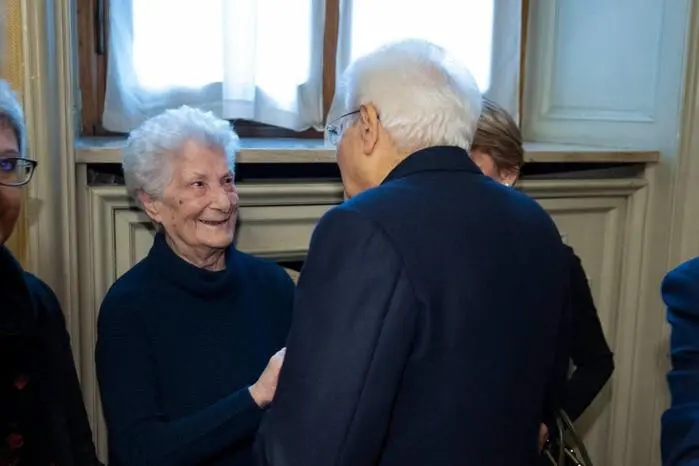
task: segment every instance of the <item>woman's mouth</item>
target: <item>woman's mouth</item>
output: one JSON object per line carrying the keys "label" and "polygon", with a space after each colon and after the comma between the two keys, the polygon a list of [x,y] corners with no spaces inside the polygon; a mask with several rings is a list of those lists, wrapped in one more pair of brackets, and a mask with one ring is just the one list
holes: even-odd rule
{"label": "woman's mouth", "polygon": [[219,220],[207,220],[199,219],[200,222],[210,226],[219,226],[223,225],[228,222],[229,219]]}

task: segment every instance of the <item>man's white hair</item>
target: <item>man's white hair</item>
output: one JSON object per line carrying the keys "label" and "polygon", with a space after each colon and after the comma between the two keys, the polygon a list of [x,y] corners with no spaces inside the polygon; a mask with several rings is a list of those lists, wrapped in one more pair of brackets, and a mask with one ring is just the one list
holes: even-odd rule
{"label": "man's white hair", "polygon": [[455,146],[469,150],[475,134],[481,110],[482,96],[474,79],[470,72],[450,57],[443,48],[423,40],[411,39],[386,45],[354,61],[343,74],[331,115],[337,117],[340,113],[355,111],[362,105],[371,103],[376,107],[381,123],[399,148],[412,151],[435,146]]}

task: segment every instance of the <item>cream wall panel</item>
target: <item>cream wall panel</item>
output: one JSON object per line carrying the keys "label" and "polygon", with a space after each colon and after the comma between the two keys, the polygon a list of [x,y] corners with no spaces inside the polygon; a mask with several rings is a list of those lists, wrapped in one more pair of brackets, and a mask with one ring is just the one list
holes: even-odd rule
{"label": "cream wall panel", "polygon": [[538,0],[531,9],[526,69],[526,87],[523,124],[526,140],[541,142],[558,142],[643,148],[666,149],[675,142],[678,127],[684,66],[684,53],[691,1],[684,0]]}
{"label": "cream wall panel", "polygon": [[[636,313],[620,317],[625,277],[621,258],[626,242],[629,203],[645,185],[643,179],[625,180],[568,180],[523,182],[524,190],[535,196],[552,215],[566,241],[573,246],[585,265],[603,325],[617,358],[631,364],[633,357],[627,351],[634,346],[621,344],[635,338],[635,334],[623,335],[617,329],[635,327]],[[86,244],[89,257],[81,261],[81,269],[87,278],[82,289],[82,345],[86,350],[83,354],[83,386],[89,414],[93,424],[100,456],[106,458],[106,431],[102,418],[92,356],[95,344],[97,313],[102,298],[114,280],[147,254],[150,248],[154,231],[147,217],[133,206],[122,186],[86,187],[80,206],[89,213],[82,225],[81,243]],[[261,185],[240,185],[241,203],[238,243],[239,249],[273,259],[297,259],[304,257],[315,223],[330,207],[340,201],[342,193],[340,185],[331,183],[285,184]],[[610,460],[619,448],[618,441],[633,427],[623,421],[612,423],[612,413],[630,409],[628,398],[624,395],[629,386],[630,367],[619,367],[611,383],[598,398],[579,424],[597,465],[617,465]]]}
{"label": "cream wall panel", "polygon": [[[545,199],[540,202],[551,214],[567,244],[574,248],[576,253],[581,259],[589,280],[602,325],[612,350],[616,352],[616,329],[618,318],[619,291],[621,280],[620,258],[623,248],[623,236],[627,200],[623,198],[592,198],[581,198]],[[615,375],[577,424],[595,465],[611,464],[608,458],[610,447],[610,436],[612,405],[626,402],[618,398],[619,390],[616,386],[619,378]]]}

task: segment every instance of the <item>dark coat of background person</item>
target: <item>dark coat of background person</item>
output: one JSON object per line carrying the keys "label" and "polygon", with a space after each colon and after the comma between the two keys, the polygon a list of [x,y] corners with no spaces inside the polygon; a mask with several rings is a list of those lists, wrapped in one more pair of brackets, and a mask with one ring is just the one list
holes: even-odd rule
{"label": "dark coat of background person", "polygon": [[570,260],[571,312],[571,326],[570,357],[575,367],[574,371],[568,382],[563,408],[572,420],[576,420],[585,411],[605,385],[614,370],[613,354],[605,338],[597,310],[595,306],[587,278],[580,259],[571,247],[566,246]]}
{"label": "dark coat of background person", "polygon": [[699,466],[699,258],[694,258],[676,268],[667,274],[662,283],[662,296],[667,308],[667,317],[671,327],[670,347],[672,368],[667,377],[671,398],[671,407],[663,414],[661,437],[662,465],[667,466]]}
{"label": "dark coat of background person", "polygon": [[35,466],[78,466],[99,464],[96,455],[63,315],[55,295],[45,283],[22,269],[6,247],[0,247],[0,464],[25,464]]}
{"label": "dark coat of background person", "polygon": [[561,404],[568,360],[569,292],[568,262],[560,236],[550,216],[531,198],[500,185],[483,175],[464,150],[452,147],[434,147],[414,153],[396,167],[379,187],[364,192],[325,214],[312,236],[309,254],[300,277],[285,360],[274,401],[259,430],[257,448],[261,464],[277,466],[392,466],[457,465],[502,466],[539,464],[538,437],[540,422]]}

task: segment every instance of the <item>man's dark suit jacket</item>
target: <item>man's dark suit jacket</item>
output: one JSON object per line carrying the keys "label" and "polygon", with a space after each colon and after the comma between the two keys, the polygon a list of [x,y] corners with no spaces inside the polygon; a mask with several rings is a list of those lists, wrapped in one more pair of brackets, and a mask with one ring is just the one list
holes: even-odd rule
{"label": "man's dark suit jacket", "polygon": [[274,401],[259,433],[258,448],[263,464],[278,466],[446,466],[455,465],[502,466],[538,464],[537,438],[542,415],[550,405],[553,384],[565,379],[566,352],[555,352],[567,303],[568,265],[560,237],[549,215],[530,197],[499,185],[482,174],[464,150],[452,147],[434,147],[414,153],[393,170],[379,187],[366,191],[330,211],[320,221],[312,237],[309,254],[300,277],[286,356]]}
{"label": "man's dark suit jacket", "polygon": [[668,383],[672,399],[671,406],[663,415],[661,440],[663,466],[699,466],[699,258],[695,258],[679,266],[667,274],[662,284],[662,297],[668,308],[668,320],[672,328],[670,345],[671,349],[672,370],[668,373]]}

